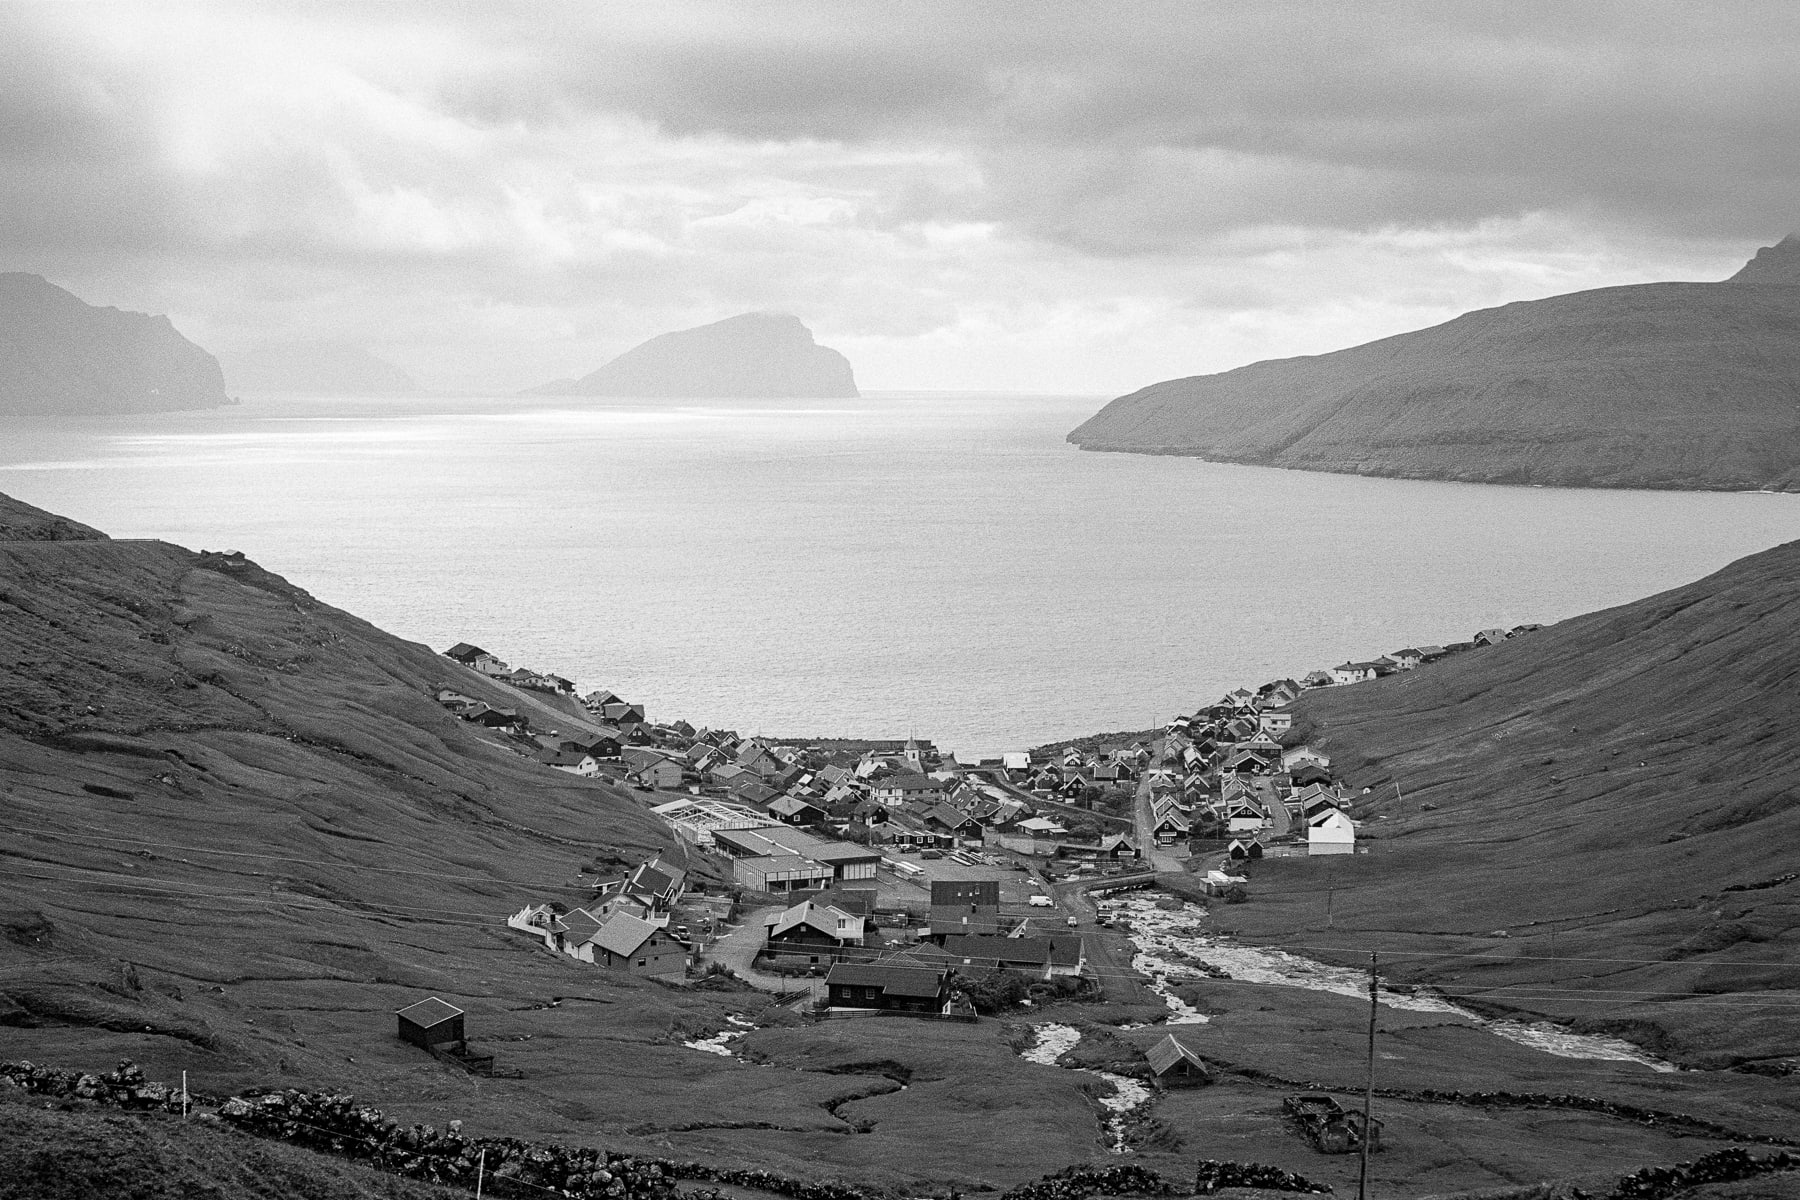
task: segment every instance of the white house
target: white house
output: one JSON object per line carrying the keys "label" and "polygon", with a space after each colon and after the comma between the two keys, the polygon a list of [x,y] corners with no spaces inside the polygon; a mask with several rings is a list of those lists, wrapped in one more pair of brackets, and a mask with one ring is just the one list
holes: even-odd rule
{"label": "white house", "polygon": [[1372,663],[1351,663],[1347,662],[1331,669],[1330,673],[1334,684],[1343,685],[1373,680],[1379,675],[1376,665]]}
{"label": "white house", "polygon": [[1308,826],[1308,856],[1335,854],[1353,854],[1355,846],[1355,827],[1350,818],[1340,811],[1333,809],[1312,819]]}
{"label": "white house", "polygon": [[579,752],[564,752],[545,749],[538,754],[538,761],[559,770],[586,778],[593,778],[599,774],[599,766],[597,760],[590,754]]}
{"label": "white house", "polygon": [[529,933],[540,938],[548,948],[561,951],[564,947],[563,942],[568,929],[561,916],[548,903],[528,906],[508,918],[507,923],[509,927]]}
{"label": "white house", "polygon": [[1259,728],[1262,733],[1275,734],[1285,732],[1292,727],[1293,717],[1291,713],[1285,711],[1265,709],[1258,713]]}

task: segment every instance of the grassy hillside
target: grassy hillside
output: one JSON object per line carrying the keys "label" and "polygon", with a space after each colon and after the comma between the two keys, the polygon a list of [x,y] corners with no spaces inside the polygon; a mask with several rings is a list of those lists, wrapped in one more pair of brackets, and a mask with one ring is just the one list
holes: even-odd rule
{"label": "grassy hillside", "polygon": [[1667,283],[1600,289],[1471,312],[1448,323],[1324,355],[1267,361],[1219,374],[1161,382],[1113,401],[1068,436],[1084,449],[1181,454],[1260,465],[1417,478],[1575,486],[1800,490],[1800,345],[1800,240],[1790,238],[1758,255],[1758,269],[1721,283]]}
{"label": "grassy hillside", "polygon": [[[131,1057],[152,1076],[219,1095],[264,1085],[348,1091],[405,1121],[467,1120],[471,1130],[763,1166],[810,1178],[850,1177],[918,1189],[931,1180],[1018,1182],[1102,1148],[1100,1123],[1081,1076],[1023,1063],[995,1023],[923,1041],[909,1022],[877,1022],[880,1030],[826,1031],[790,1053],[781,1037],[796,1020],[756,992],[675,988],[578,965],[502,924],[527,900],[584,898],[580,869],[634,861],[671,843],[635,796],[539,766],[443,711],[431,694],[442,685],[531,711],[536,725],[569,729],[578,719],[325,605],[262,568],[153,541],[41,540],[61,519],[8,501],[0,553],[0,1056],[100,1071]],[[466,1008],[470,1040],[495,1055],[507,1077],[475,1080],[396,1039],[392,1010],[434,993]],[[727,1014],[754,1017],[773,1046],[754,1067],[680,1044],[727,1027]],[[921,1150],[980,1117],[997,1140]],[[839,1115],[849,1102],[888,1106],[872,1119]],[[882,1073],[894,1062],[913,1079],[907,1091]]]}
{"label": "grassy hillside", "polygon": [[[1245,929],[1303,942],[1390,949],[1399,972],[1500,1003],[1633,1031],[1688,1061],[1719,1063],[1800,1055],[1800,810],[1800,548],[1798,541],[1746,559],[1694,584],[1379,681],[1310,694],[1298,706],[1300,733],[1328,750],[1353,783],[1373,790],[1360,810],[1374,851],[1353,861],[1298,860],[1265,864],[1260,877],[1268,903],[1245,907]],[[1333,930],[1323,931],[1325,887],[1333,887]]]}
{"label": "grassy hillside", "polygon": [[[151,1076],[216,1095],[275,1086],[349,1092],[403,1123],[463,1120],[470,1135],[518,1137],[865,1184],[905,1197],[1008,1188],[1075,1161],[1111,1162],[1098,1077],[1021,1059],[1029,1019],[1081,1023],[1091,1052],[1133,1063],[1165,1034],[1160,1004],[1068,1005],[970,1025],[888,1020],[804,1022],[758,993],[634,981],[554,955],[501,922],[528,899],[579,898],[577,870],[666,848],[665,833],[632,796],[538,766],[442,711],[430,694],[442,684],[530,709],[534,701],[329,607],[252,564],[153,542],[42,539],[58,519],[12,503],[0,552],[0,1056],[101,1072],[130,1057]],[[1730,1142],[1729,1132],[1525,1107],[1501,1111],[1429,1089],[1575,1094],[1712,1121],[1766,1139],[1795,1127],[1792,1081],[1731,1073],[1655,1074],[1638,1065],[1549,1058],[1437,1014],[1387,1016],[1381,1045],[1392,1145],[1370,1169],[1382,1195],[1428,1195],[1555,1176],[1596,1188],[1642,1165],[1686,1160]],[[1212,1020],[1180,1031],[1221,1073],[1217,1087],[1157,1098],[1137,1130],[1133,1161],[1186,1180],[1197,1156],[1263,1162],[1353,1189],[1355,1160],[1318,1156],[1280,1119],[1280,1098],[1311,1081],[1342,1092],[1357,1086],[1365,1015],[1357,998],[1212,980],[1188,989]],[[23,1177],[42,1195],[129,1196],[192,1192],[340,1198],[429,1193],[164,1119],[57,1111],[0,1099],[0,1190]],[[397,1040],[392,1010],[431,993],[465,1007],[470,1039],[498,1057],[502,1075],[476,1079]],[[1255,901],[1214,915],[1306,914],[1304,888],[1283,899],[1272,863]],[[681,1043],[728,1028],[728,1015],[754,1023],[727,1059]],[[1428,872],[1391,885],[1416,899],[1446,885]],[[1119,931],[1093,929],[1114,962],[1130,959]],[[539,723],[568,728],[575,717],[538,706]]]}

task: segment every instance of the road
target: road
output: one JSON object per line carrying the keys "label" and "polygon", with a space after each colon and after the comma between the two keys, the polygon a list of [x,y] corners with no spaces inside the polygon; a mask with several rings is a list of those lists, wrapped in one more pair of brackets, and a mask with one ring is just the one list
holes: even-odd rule
{"label": "road", "polygon": [[788,978],[756,970],[751,966],[763,943],[767,920],[785,911],[779,906],[770,906],[742,915],[740,924],[707,947],[702,956],[703,964],[720,963],[741,978],[759,989],[791,995],[803,990],[817,997],[825,996],[825,984],[822,977],[806,977]]}
{"label": "road", "polygon": [[1083,935],[1089,972],[1101,982],[1106,999],[1115,1003],[1161,1005],[1161,999],[1149,989],[1144,979],[1133,967],[1135,948],[1128,938],[1118,929],[1096,925],[1097,908],[1087,889],[1108,886],[1116,881],[1103,879],[1049,884],[1050,895],[1058,902],[1060,912],[1076,916],[1079,922],[1077,931]]}
{"label": "road", "polygon": [[1146,864],[1151,865],[1159,872],[1183,872],[1186,868],[1184,857],[1176,854],[1173,850],[1156,845],[1153,833],[1153,820],[1150,801],[1150,770],[1145,770],[1140,776],[1134,801],[1135,835],[1139,847],[1143,852]]}

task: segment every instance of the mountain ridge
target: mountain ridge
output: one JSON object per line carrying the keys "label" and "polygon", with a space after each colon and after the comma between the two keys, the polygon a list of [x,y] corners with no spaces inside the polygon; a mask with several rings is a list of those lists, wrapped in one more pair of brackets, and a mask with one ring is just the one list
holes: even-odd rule
{"label": "mountain ridge", "polygon": [[0,413],[42,415],[174,411],[214,407],[230,403],[219,364],[213,356],[177,332],[167,317],[92,305],[37,275],[21,272],[0,272]]}
{"label": "mountain ridge", "polygon": [[1082,449],[1197,456],[1218,461],[1325,471],[1489,483],[1742,490],[1800,490],[1800,248],[1792,236],[1762,251],[1731,279],[1715,283],[1658,283],[1605,288],[1476,310],[1439,325],[1324,354],[1258,362],[1223,373],[1165,381],[1115,399],[1067,436]]}

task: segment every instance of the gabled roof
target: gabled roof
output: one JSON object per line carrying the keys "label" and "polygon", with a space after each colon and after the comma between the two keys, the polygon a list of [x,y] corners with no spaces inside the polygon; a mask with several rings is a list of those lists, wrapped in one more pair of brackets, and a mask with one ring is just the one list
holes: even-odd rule
{"label": "gabled roof", "polygon": [[946,803],[940,802],[923,815],[923,819],[928,822],[935,821],[949,829],[954,830],[964,825],[976,823],[970,815],[955,808]]}
{"label": "gabled roof", "polygon": [[660,894],[679,890],[678,886],[685,877],[685,872],[665,866],[659,858],[647,861],[634,869],[628,877],[628,883],[633,889],[645,890]]}
{"label": "gabled roof", "polygon": [[816,812],[823,812],[822,807],[803,798],[790,795],[784,795],[771,802],[768,806],[769,812],[783,816],[795,816],[808,808]]}
{"label": "gabled roof", "polygon": [[626,957],[636,953],[660,928],[626,912],[614,912],[591,939],[594,944],[611,953]]}
{"label": "gabled roof", "polygon": [[974,966],[986,965],[1079,966],[1082,955],[1082,939],[1078,936],[1019,937],[973,934],[953,934],[945,938],[943,945],[947,953]]}
{"label": "gabled roof", "polygon": [[434,996],[396,1011],[397,1015],[423,1028],[429,1029],[457,1016],[463,1015],[464,1011]]}
{"label": "gabled roof", "polygon": [[789,908],[770,922],[766,936],[772,939],[800,927],[810,927],[841,941],[861,941],[865,931],[863,918],[830,905],[822,905],[809,900]]}
{"label": "gabled roof", "polygon": [[1206,1068],[1202,1059],[1170,1034],[1146,1052],[1146,1058],[1153,1071],[1158,1075],[1164,1074],[1181,1062],[1186,1062],[1204,1072]]}
{"label": "gabled roof", "polygon": [[589,941],[601,929],[601,922],[586,910],[576,909],[570,911],[562,918],[568,934],[568,943],[573,946],[580,946]]}
{"label": "gabled roof", "polygon": [[904,963],[883,961],[871,964],[840,963],[833,965],[827,976],[827,985],[870,986],[880,987],[886,995],[920,997],[937,997],[944,987],[944,970]]}
{"label": "gabled roof", "polygon": [[917,773],[908,772],[891,775],[875,781],[873,785],[876,789],[889,790],[897,788],[903,792],[918,791],[936,791],[942,788],[942,782]]}

